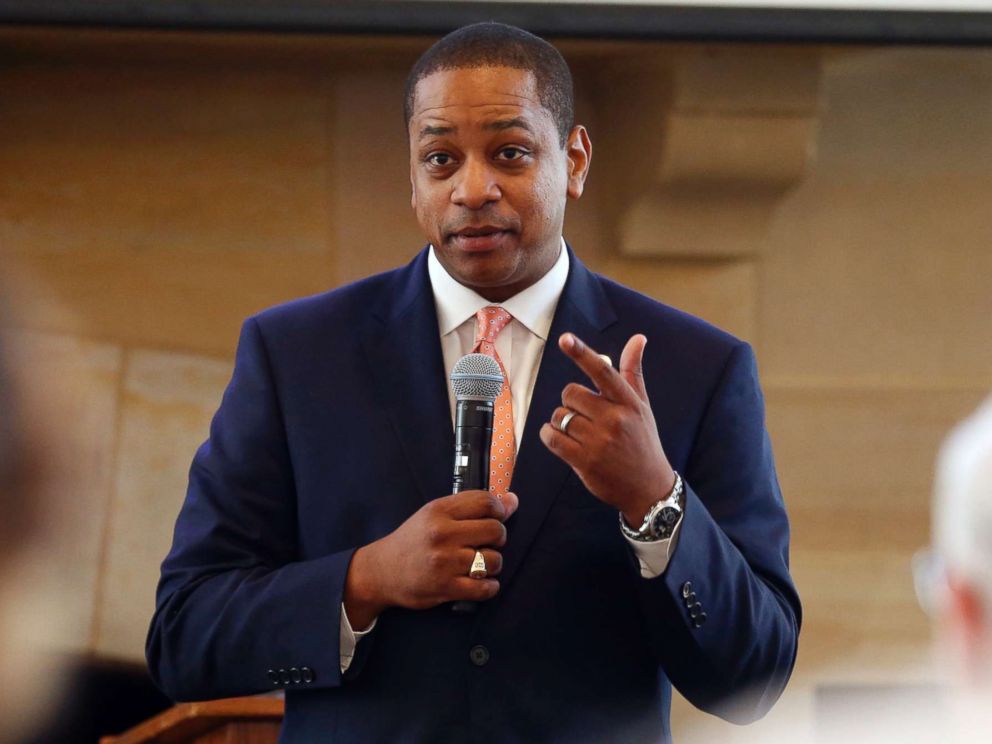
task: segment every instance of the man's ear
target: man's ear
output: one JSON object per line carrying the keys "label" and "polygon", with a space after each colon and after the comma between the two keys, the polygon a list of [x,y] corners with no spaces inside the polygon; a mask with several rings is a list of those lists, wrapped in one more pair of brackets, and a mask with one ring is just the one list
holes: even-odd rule
{"label": "man's ear", "polygon": [[572,130],[566,143],[566,155],[568,162],[568,181],[567,192],[569,197],[573,199],[580,198],[584,190],[584,184],[589,171],[592,152],[590,139],[586,127],[577,124]]}
{"label": "man's ear", "polygon": [[411,165],[410,180],[411,195],[410,199],[411,207],[415,212],[417,207],[416,196],[416,188]]}
{"label": "man's ear", "polygon": [[979,596],[971,584],[958,577],[948,577],[948,596],[949,612],[955,625],[964,635],[966,639],[970,642],[981,636],[988,619],[985,615],[985,609]]}

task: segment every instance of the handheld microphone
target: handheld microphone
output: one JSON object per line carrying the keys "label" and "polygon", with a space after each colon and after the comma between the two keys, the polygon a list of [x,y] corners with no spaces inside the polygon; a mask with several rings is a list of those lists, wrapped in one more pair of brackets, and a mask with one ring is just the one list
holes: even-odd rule
{"label": "handheld microphone", "polygon": [[[455,365],[450,378],[456,398],[455,441],[452,494],[467,490],[486,490],[489,486],[490,464],[495,401],[501,390],[504,379],[498,363],[493,358],[483,354],[473,353],[462,357]],[[452,609],[457,612],[467,613],[477,611],[477,603],[468,601],[453,602]]]}
{"label": "handheld microphone", "polygon": [[483,354],[474,353],[462,357],[455,365],[451,375],[451,384],[456,397],[455,434],[455,451],[453,475],[453,494],[466,490],[489,488],[489,471],[494,413],[494,404],[503,384],[503,378],[499,365],[493,358]]}

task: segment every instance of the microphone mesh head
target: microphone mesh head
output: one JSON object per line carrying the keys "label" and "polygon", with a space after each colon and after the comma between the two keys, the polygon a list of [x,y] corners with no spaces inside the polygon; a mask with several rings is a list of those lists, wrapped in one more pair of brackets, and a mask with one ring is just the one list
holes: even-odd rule
{"label": "microphone mesh head", "polygon": [[473,353],[464,356],[456,363],[451,374],[451,383],[457,399],[464,398],[483,399],[493,401],[498,397],[503,383],[503,376],[496,360],[484,354]]}

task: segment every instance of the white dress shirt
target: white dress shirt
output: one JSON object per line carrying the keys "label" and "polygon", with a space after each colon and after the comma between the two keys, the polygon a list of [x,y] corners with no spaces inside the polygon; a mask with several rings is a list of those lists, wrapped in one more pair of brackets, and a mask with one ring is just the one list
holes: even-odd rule
{"label": "white dress shirt", "polygon": [[[513,318],[496,338],[495,346],[509,380],[514,416],[514,430],[518,452],[540,363],[557,304],[567,278],[569,265],[568,253],[562,240],[559,256],[549,271],[534,284],[498,305],[504,308]],[[473,351],[477,330],[476,314],[478,310],[494,304],[450,276],[437,259],[431,246],[428,258],[428,270],[436,307],[445,370],[448,375],[458,360]],[[664,572],[678,539],[677,526],[672,538],[648,543],[627,539],[639,560],[642,578],[651,579]],[[340,656],[342,674],[349,667],[358,641],[374,628],[375,621],[365,631],[353,632],[342,603],[340,629]],[[454,423],[456,400],[453,390],[448,386],[451,415]],[[526,494],[518,494],[519,498],[526,498]]]}

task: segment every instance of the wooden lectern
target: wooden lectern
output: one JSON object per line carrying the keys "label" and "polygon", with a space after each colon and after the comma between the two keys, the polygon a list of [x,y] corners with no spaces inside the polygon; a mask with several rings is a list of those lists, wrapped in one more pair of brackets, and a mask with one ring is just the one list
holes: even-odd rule
{"label": "wooden lectern", "polygon": [[284,711],[284,700],[273,697],[244,697],[193,703],[181,703],[119,735],[102,737],[99,744],[276,744]]}

